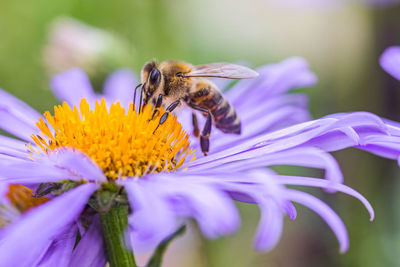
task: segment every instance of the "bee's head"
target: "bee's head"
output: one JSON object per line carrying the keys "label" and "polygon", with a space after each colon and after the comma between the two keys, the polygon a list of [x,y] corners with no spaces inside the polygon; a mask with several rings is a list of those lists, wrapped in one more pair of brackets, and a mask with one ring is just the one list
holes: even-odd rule
{"label": "bee's head", "polygon": [[177,82],[177,80],[186,80],[190,78],[183,76],[187,73],[191,71],[193,67],[189,64],[187,63],[169,60],[170,61],[165,61],[161,63],[159,68],[162,70],[163,74],[169,82]]}
{"label": "bee's head", "polygon": [[152,61],[150,62],[145,64],[141,72],[141,79],[142,81],[145,98],[144,99],[144,104],[147,104],[149,100],[153,97],[154,94],[161,85],[163,80],[163,77],[161,72],[158,68],[157,63],[156,61]]}

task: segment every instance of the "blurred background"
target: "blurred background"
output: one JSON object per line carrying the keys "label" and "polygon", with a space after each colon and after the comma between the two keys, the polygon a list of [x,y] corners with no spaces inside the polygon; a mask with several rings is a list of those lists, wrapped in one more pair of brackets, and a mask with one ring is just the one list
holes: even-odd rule
{"label": "blurred background", "polygon": [[[128,67],[138,73],[145,62],[154,58],[159,60],[172,59],[182,60],[197,64],[221,61],[246,62],[253,66],[277,62],[291,56],[305,57],[319,78],[317,86],[301,90],[310,95],[310,109],[315,118],[336,112],[366,110],[400,122],[400,83],[379,68],[378,58],[386,47],[400,44],[400,7],[395,0],[245,0],[204,0],[200,1],[156,0],[116,0],[112,1],[98,0],[39,0],[35,1],[1,0],[0,5],[0,86],[41,111],[51,108],[57,102],[49,90],[48,82],[51,75],[74,66],[81,66],[88,72],[95,87],[99,89],[107,73],[121,67]],[[252,241],[259,215],[257,208],[249,205],[239,205],[243,220],[241,229],[236,235],[213,241],[204,240],[193,225],[187,234],[172,245],[165,258],[165,266],[390,266],[400,266],[398,254],[400,250],[400,176],[395,163],[352,149],[335,153],[345,175],[345,183],[359,191],[370,200],[376,211],[376,220],[370,224],[367,213],[358,201],[342,195],[325,195],[318,190],[312,191],[332,206],[344,220],[350,235],[350,249],[345,255],[339,254],[337,241],[328,226],[315,214],[299,206],[299,217],[293,222],[287,219],[282,240],[271,253],[258,253],[253,250]],[[139,255],[139,262],[143,263],[148,255]],[[70,28],[60,27],[66,24],[79,26]]]}

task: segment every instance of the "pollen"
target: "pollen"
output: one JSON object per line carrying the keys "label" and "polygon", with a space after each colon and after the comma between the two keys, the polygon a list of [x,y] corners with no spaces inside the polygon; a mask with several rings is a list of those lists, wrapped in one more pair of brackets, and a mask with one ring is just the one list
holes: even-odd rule
{"label": "pollen", "polygon": [[134,109],[132,103],[127,111],[118,102],[112,103],[108,109],[104,99],[95,103],[94,109],[90,108],[86,100],[82,98],[79,109],[75,106],[71,107],[66,103],[54,107],[54,116],[49,112],[44,113],[45,120],[41,117],[36,124],[40,128],[41,134],[31,136],[42,152],[50,153],[61,148],[69,147],[77,149],[85,153],[100,166],[109,180],[114,180],[118,178],[139,177],[146,174],[164,171],[169,172],[178,169],[185,161],[194,159],[194,150],[189,147],[189,137],[172,113],[163,124],[159,125],[160,118],[165,111],[161,109],[153,118],[153,107],[149,105],[144,106],[140,112]]}
{"label": "pollen", "polygon": [[33,196],[34,194],[33,190],[22,185],[18,184],[10,184],[9,189],[6,195],[12,205],[16,208],[22,213],[36,206],[38,206],[48,201],[49,199],[43,196],[41,197],[37,197]]}

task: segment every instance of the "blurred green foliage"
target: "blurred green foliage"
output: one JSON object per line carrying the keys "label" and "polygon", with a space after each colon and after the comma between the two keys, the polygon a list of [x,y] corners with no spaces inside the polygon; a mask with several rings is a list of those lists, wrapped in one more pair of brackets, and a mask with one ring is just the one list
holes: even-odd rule
{"label": "blurred green foliage", "polygon": [[[51,108],[57,102],[49,90],[47,74],[43,65],[43,48],[46,42],[49,23],[58,16],[70,16],[126,39],[135,52],[134,58],[128,66],[138,72],[145,62],[154,58],[159,60],[172,59],[184,60],[195,64],[219,61],[247,61],[257,66],[273,62],[295,55],[306,57],[321,81],[315,88],[304,89],[311,97],[311,110],[316,117],[334,112],[358,110],[366,110],[395,119],[400,119],[400,87],[398,83],[382,71],[378,64],[378,57],[385,47],[400,43],[400,7],[376,9],[364,6],[347,5],[334,10],[296,10],[269,4],[267,0],[235,1],[207,1],[150,0],[146,1],[118,0],[113,1],[97,0],[36,0],[3,0],[0,4],[0,86],[41,111]],[[370,223],[359,202],[342,196],[320,194],[341,216],[348,227],[350,238],[350,251],[340,256],[334,236],[320,218],[299,206],[299,217],[294,223],[287,220],[282,240],[276,249],[266,255],[253,251],[251,244],[258,217],[257,207],[242,204],[243,226],[237,235],[214,241],[201,240],[196,257],[203,260],[189,263],[196,266],[398,266],[400,261],[397,256],[400,246],[400,213],[398,209],[400,184],[396,164],[358,151],[351,150],[335,153],[345,175],[346,184],[360,191],[371,201],[376,211],[376,222]],[[180,254],[168,256],[180,258]]]}

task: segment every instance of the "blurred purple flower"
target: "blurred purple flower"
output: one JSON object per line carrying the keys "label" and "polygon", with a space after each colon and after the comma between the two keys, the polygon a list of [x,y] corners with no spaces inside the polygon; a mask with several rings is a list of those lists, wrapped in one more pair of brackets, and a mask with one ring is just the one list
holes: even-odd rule
{"label": "blurred purple flower", "polygon": [[400,46],[394,46],[387,48],[383,53],[380,58],[380,64],[383,69],[395,78],[399,80],[400,80]]}
{"label": "blurred purple flower", "polygon": [[[360,200],[369,212],[371,221],[374,216],[372,207],[364,197],[352,189],[342,184],[343,177],[337,162],[328,152],[350,147],[356,147],[387,158],[398,159],[400,154],[400,126],[366,112],[335,114],[315,120],[309,120],[306,97],[301,94],[286,94],[290,89],[313,85],[317,77],[308,69],[308,65],[302,58],[292,58],[279,63],[258,68],[260,75],[257,79],[240,81],[225,94],[242,118],[243,131],[241,136],[224,135],[213,128],[210,156],[204,157],[199,153],[197,160],[187,163],[175,172],[168,173],[164,172],[148,174],[138,179],[117,180],[119,184],[125,187],[132,213],[129,217],[129,232],[135,251],[150,248],[175,230],[184,219],[191,218],[196,220],[204,236],[211,238],[232,234],[239,226],[241,220],[232,200],[257,204],[260,209],[261,216],[254,243],[258,250],[267,251],[273,248],[280,239],[285,215],[294,220],[296,216],[295,202],[310,208],[324,219],[338,239],[341,252],[346,252],[349,244],[346,228],[340,218],[329,206],[310,194],[294,189],[289,189],[285,185],[296,185],[321,188],[328,192],[342,192]],[[25,146],[30,140],[30,135],[38,132],[35,122],[40,115],[24,103],[1,90],[0,95],[0,127],[25,141],[0,136],[0,184],[16,183],[32,186],[47,182],[74,181],[83,179],[87,182],[28,212],[0,232],[0,252],[4,266],[33,266],[39,262],[51,267],[56,256],[66,267],[69,262],[83,266],[103,266],[106,261],[98,225],[98,217],[94,216],[89,230],[82,229],[84,237],[75,249],[71,246],[73,237],[80,226],[78,219],[92,194],[107,180],[102,170],[87,156],[77,151],[61,150],[56,153],[45,154],[32,160]],[[94,93],[88,79],[82,71],[75,69],[56,76],[52,81],[52,88],[59,99],[76,105],[83,96],[91,103],[101,96]],[[126,107],[133,96],[133,89],[137,82],[129,70],[121,70],[111,75],[104,85],[104,95],[109,102],[120,100]],[[325,170],[325,179],[283,175],[266,168],[274,165],[293,165]],[[179,116],[184,127],[190,130],[189,114],[184,110]],[[198,145],[197,140],[193,138],[192,143]]]}
{"label": "blurred purple flower", "polygon": [[61,16],[55,18],[51,23],[47,35],[47,42],[43,51],[43,60],[48,73],[53,74],[59,73],[74,67],[79,67],[85,70],[91,76],[99,75],[99,73],[103,74],[111,69],[115,69],[121,66],[128,66],[134,59],[134,51],[126,40],[107,31],[89,25],[74,18]]}

